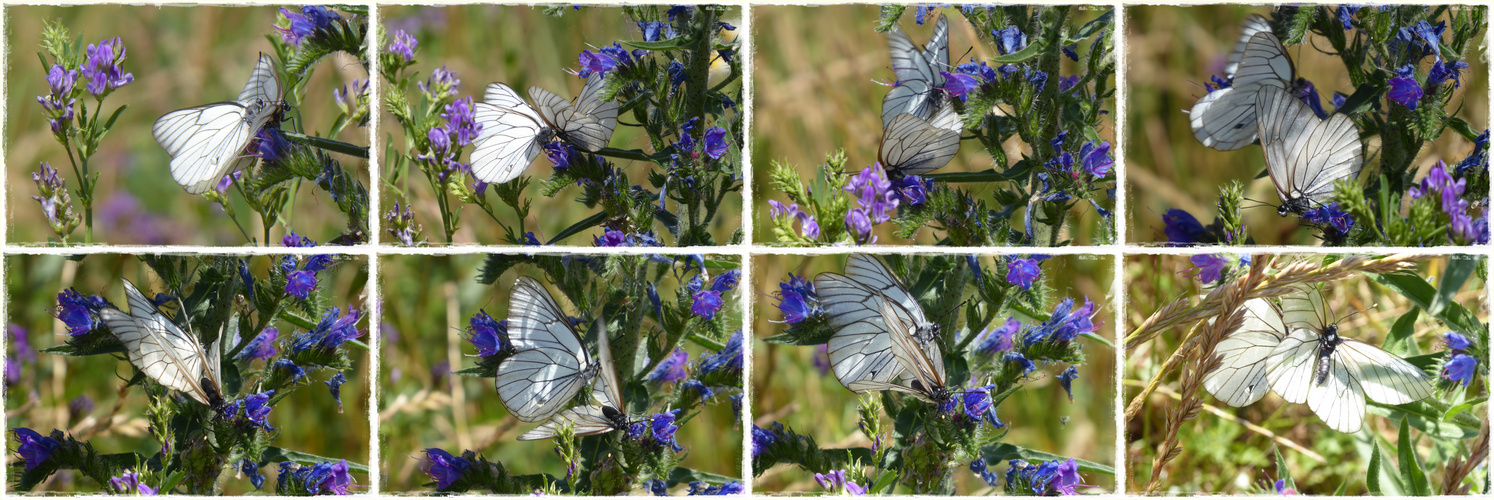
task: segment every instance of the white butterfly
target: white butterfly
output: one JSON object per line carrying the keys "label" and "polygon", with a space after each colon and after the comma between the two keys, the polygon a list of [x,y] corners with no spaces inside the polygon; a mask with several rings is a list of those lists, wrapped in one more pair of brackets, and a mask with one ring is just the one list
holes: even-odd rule
{"label": "white butterfly", "polygon": [[1241,32],[1232,50],[1227,56],[1225,68],[1226,78],[1234,78],[1245,51],[1252,37],[1257,33],[1265,32],[1272,33],[1272,29],[1267,18],[1258,14],[1252,14],[1247,16],[1242,26]]}
{"label": "white butterfly", "polygon": [[898,115],[884,131],[879,154],[879,161],[891,180],[910,175],[922,175],[944,166],[959,152],[961,127],[958,114],[952,106],[942,106],[931,122],[908,113]]}
{"label": "white butterfly", "polygon": [[1267,360],[1273,351],[1288,334],[1280,309],[1267,299],[1259,298],[1246,301],[1242,326],[1230,334],[1215,347],[1214,353],[1222,357],[1222,365],[1204,377],[1203,385],[1208,392],[1227,404],[1237,407],[1250,405],[1260,400],[1270,389],[1267,370]]}
{"label": "white butterfly", "polygon": [[942,352],[939,346],[939,327],[926,318],[920,306],[902,284],[880,260],[868,255],[855,254],[848,259],[845,275],[827,272],[816,276],[815,285],[819,298],[835,332],[828,342],[828,353],[836,378],[846,387],[856,391],[852,384],[861,381],[888,383],[903,374],[904,365],[899,363],[895,345],[896,331],[904,331],[913,338],[920,351],[940,362],[942,371]]}
{"label": "white butterfly", "polygon": [[606,78],[600,74],[591,75],[574,102],[569,102],[555,94],[539,87],[530,87],[529,94],[538,107],[537,111],[518,96],[514,90],[502,83],[492,83],[487,88],[483,103],[475,103],[474,118],[483,128],[470,158],[474,175],[479,180],[490,183],[505,183],[517,178],[540,153],[544,145],[557,138],[583,151],[594,152],[607,147],[617,123],[618,103],[600,99]]}
{"label": "white butterfly", "polygon": [[891,299],[878,293],[867,306],[879,308],[885,326],[889,326],[889,335],[893,354],[902,367],[914,376],[907,386],[872,380],[860,380],[847,384],[848,388],[857,393],[891,390],[906,393],[926,402],[942,405],[956,395],[946,386],[946,374],[938,348],[929,353],[915,336],[915,332],[906,327],[900,319],[898,308]]}
{"label": "white butterfly", "polygon": [[1308,106],[1284,90],[1267,86],[1258,92],[1255,108],[1259,109],[1258,131],[1272,181],[1283,203],[1278,208],[1278,215],[1285,216],[1289,213],[1299,215],[1333,197],[1333,184],[1342,179],[1351,181],[1357,178],[1363,163],[1362,147],[1357,128],[1349,117],[1343,114],[1333,114],[1326,120],[1319,119]]}
{"label": "white butterfly", "polygon": [[947,18],[941,13],[928,43],[920,50],[897,25],[893,25],[888,33],[889,48],[897,83],[884,98],[882,116],[885,128],[889,128],[899,115],[909,113],[927,121],[937,108],[950,106],[942,98],[940,89],[945,86],[945,78],[939,73],[949,69],[949,32]]}
{"label": "white butterfly", "polygon": [[153,302],[142,293],[128,280],[122,280],[130,310],[129,314],[109,307],[100,311],[101,317],[110,330],[124,345],[132,364],[152,379],[166,387],[183,392],[200,403],[216,409],[223,404],[220,347],[223,339],[213,342],[205,352],[198,340],[184,332],[159,311]]}
{"label": "white butterfly", "polygon": [[601,369],[591,357],[568,319],[543,285],[530,277],[518,277],[511,294],[509,317],[509,338],[517,352],[501,362],[496,373],[496,385],[501,401],[515,417],[527,422],[543,421],[556,415],[581,389],[591,384]]}
{"label": "white butterfly", "polygon": [[1405,404],[1428,397],[1434,392],[1425,372],[1410,363],[1375,346],[1340,336],[1336,321],[1324,304],[1321,292],[1313,289],[1293,293],[1282,298],[1283,324],[1292,331],[1272,352],[1266,363],[1272,390],[1290,403],[1306,403],[1332,429],[1346,433],[1356,432],[1362,427],[1367,399],[1390,405]]}
{"label": "white butterfly", "polygon": [[269,55],[261,54],[247,83],[235,101],[226,101],[173,111],[159,118],[153,125],[153,136],[172,158],[170,165],[173,178],[191,194],[201,194],[212,188],[228,173],[251,165],[258,159],[245,151],[259,131],[285,108],[280,81]]}
{"label": "white butterfly", "polygon": [[598,318],[598,324],[603,325],[598,332],[598,345],[600,364],[600,384],[593,387],[593,396],[599,404],[572,407],[562,411],[545,423],[519,436],[518,440],[522,441],[548,439],[555,436],[560,425],[569,421],[573,427],[574,435],[583,436],[603,434],[617,430],[627,430],[631,423],[625,411],[609,343],[609,337],[605,327],[605,320]]}
{"label": "white butterfly", "polygon": [[1281,89],[1291,88],[1296,78],[1293,63],[1278,39],[1268,29],[1251,35],[1241,54],[1235,70],[1228,75],[1232,78],[1231,87],[1215,90],[1200,98],[1189,112],[1191,125],[1196,138],[1206,146],[1223,152],[1243,148],[1256,140],[1257,94],[1264,88],[1273,87]]}

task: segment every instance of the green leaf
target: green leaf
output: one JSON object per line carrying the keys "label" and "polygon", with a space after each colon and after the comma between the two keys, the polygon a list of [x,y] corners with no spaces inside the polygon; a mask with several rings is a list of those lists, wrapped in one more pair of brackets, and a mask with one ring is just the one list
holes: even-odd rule
{"label": "green leaf", "polygon": [[1419,457],[1415,454],[1414,443],[1410,436],[1410,426],[1408,421],[1402,420],[1400,427],[1397,445],[1398,449],[1398,458],[1402,479],[1409,489],[1408,493],[1414,496],[1430,496],[1430,487],[1428,480],[1419,463]]}
{"label": "green leaf", "polygon": [[1295,484],[1290,474],[1290,469],[1282,455],[1278,447],[1273,447],[1273,451],[1278,479],[1283,480],[1288,487],[1295,489]]}
{"label": "green leaf", "polygon": [[1482,132],[1474,129],[1465,119],[1458,117],[1451,117],[1446,120],[1446,125],[1469,141],[1474,141]]}
{"label": "green leaf", "polygon": [[1478,261],[1474,259],[1454,258],[1449,258],[1447,268],[1439,283],[1437,292],[1428,313],[1434,316],[1439,315],[1453,299],[1458,292],[1477,268]]}
{"label": "green leaf", "polygon": [[117,119],[120,115],[128,106],[127,104],[116,109],[111,115],[104,125],[104,129],[111,129]]}
{"label": "green leaf", "polygon": [[1037,56],[1045,49],[1048,43],[1048,38],[1039,38],[1020,51],[1008,55],[991,58],[990,62],[1001,64],[1009,64],[1020,63]]}
{"label": "green leaf", "polygon": [[[295,462],[301,465],[312,465],[322,462],[336,462],[343,459],[324,457],[307,453],[283,449],[278,447],[270,447],[265,450],[258,463],[262,466],[271,463],[289,461]],[[365,473],[370,471],[367,465],[349,461],[348,466],[350,470]]]}
{"label": "green leaf", "polygon": [[1370,110],[1373,106],[1384,93],[1388,86],[1387,82],[1382,79],[1376,79],[1359,86],[1357,90],[1345,100],[1344,104],[1337,109],[1334,113],[1341,113],[1351,116]]}
{"label": "green leaf", "polygon": [[1366,486],[1371,495],[1379,496],[1383,494],[1380,483],[1380,476],[1382,465],[1382,459],[1377,440],[1371,439],[1372,448],[1371,455],[1366,476]]}
{"label": "green leaf", "polygon": [[874,480],[874,490],[869,493],[876,494],[881,494],[890,493],[897,483],[896,481],[898,473],[896,470],[886,470]]}
{"label": "green leaf", "polygon": [[[1004,443],[1000,443],[982,448],[982,457],[989,463],[1006,462],[1015,457],[1030,462],[1042,462],[1058,460],[1067,460],[1071,458]],[[1113,467],[1085,460],[1074,458],[1081,471],[1115,476],[1115,472]]]}
{"label": "green leaf", "polygon": [[553,245],[565,239],[602,223],[606,220],[608,214],[604,211],[588,217],[566,228],[558,233],[545,244]]}
{"label": "green leaf", "polygon": [[1382,347],[1388,350],[1391,347],[1397,345],[1409,339],[1414,330],[1414,323],[1418,319],[1421,309],[1417,308],[1413,308],[1401,316],[1393,325],[1390,330],[1388,338]]}
{"label": "green leaf", "polygon": [[1103,14],[1079,28],[1074,34],[1073,39],[1083,40],[1088,38],[1097,32],[1107,29],[1112,24],[1114,16],[1114,9],[1110,9]]}
{"label": "green leaf", "polygon": [[[1410,300],[1419,307],[1430,312],[1432,304],[1435,299],[1436,289],[1419,276],[1403,273],[1375,275],[1376,281],[1390,288]],[[1445,306],[1440,314],[1432,315],[1460,332],[1469,335],[1483,332],[1482,324],[1466,309],[1456,303],[1450,303]]]}
{"label": "green leaf", "polygon": [[1487,397],[1483,397],[1468,401],[1454,406],[1448,409],[1443,415],[1442,420],[1449,420],[1479,404],[1481,404],[1487,401]]}
{"label": "green leaf", "polygon": [[665,153],[650,155],[643,151],[638,149],[634,149],[626,150],[608,147],[600,150],[594,153],[595,155],[620,159],[661,163],[669,159],[669,155]]}
{"label": "green leaf", "polygon": [[728,482],[739,482],[740,480],[736,478],[723,475],[700,471],[684,467],[676,467],[669,473],[668,483],[673,484],[677,484],[688,483],[694,481],[703,481],[717,485]]}

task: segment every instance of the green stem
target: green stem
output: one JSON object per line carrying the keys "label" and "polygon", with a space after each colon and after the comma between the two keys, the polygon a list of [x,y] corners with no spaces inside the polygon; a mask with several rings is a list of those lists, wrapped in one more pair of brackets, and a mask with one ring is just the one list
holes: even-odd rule
{"label": "green stem", "polygon": [[365,160],[369,158],[369,148],[322,137],[310,136],[297,132],[283,132],[287,139],[312,147],[338,153],[344,154]]}

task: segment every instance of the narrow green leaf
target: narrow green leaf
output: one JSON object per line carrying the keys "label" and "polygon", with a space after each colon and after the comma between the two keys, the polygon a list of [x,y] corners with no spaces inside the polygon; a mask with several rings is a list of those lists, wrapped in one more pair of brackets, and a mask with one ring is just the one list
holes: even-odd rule
{"label": "narrow green leaf", "polygon": [[1470,409],[1474,406],[1481,404],[1487,401],[1487,397],[1483,397],[1453,406],[1446,411],[1443,416],[1443,420],[1448,420]]}
{"label": "narrow green leaf", "polygon": [[1460,290],[1477,267],[1478,261],[1473,259],[1449,258],[1446,271],[1442,277],[1432,304],[1428,311],[1432,316],[1437,316],[1452,302],[1455,295]]}
{"label": "narrow green leaf", "polygon": [[108,129],[112,128],[117,119],[121,114],[124,110],[128,108],[128,104],[121,106],[114,111],[106,122],[104,128]]}
{"label": "narrow green leaf", "polygon": [[890,493],[897,483],[897,471],[893,470],[886,470],[873,481],[875,490],[871,493],[880,494]]}
{"label": "narrow green leaf", "polygon": [[990,59],[991,62],[1001,64],[1011,64],[1020,63],[1037,56],[1045,49],[1048,43],[1048,38],[1039,38],[1023,49],[1017,52],[1003,56],[995,57]]}
{"label": "narrow green leaf", "polygon": [[676,467],[670,472],[668,482],[672,484],[679,484],[688,483],[694,481],[704,481],[714,484],[719,484],[740,481],[737,478],[723,475],[700,471],[684,467]]}
{"label": "narrow green leaf", "polygon": [[1295,489],[1295,485],[1290,473],[1290,469],[1280,451],[1278,447],[1273,447],[1273,452],[1275,460],[1277,478],[1283,480],[1287,486]]}
{"label": "narrow green leaf", "polygon": [[598,212],[598,213],[588,217],[566,228],[558,233],[546,243],[550,245],[553,245],[569,237],[582,232],[605,221],[607,216],[606,212]]}
{"label": "narrow green leaf", "polygon": [[[1005,462],[1014,458],[1019,458],[1029,462],[1044,462],[1058,460],[1067,460],[1071,458],[1004,443],[983,447],[982,456],[988,463]],[[1104,474],[1114,476],[1115,472],[1113,467],[1085,460],[1074,458],[1081,471]]]}
{"label": "narrow green leaf", "polygon": [[[266,464],[287,461],[292,461],[304,466],[324,462],[335,462],[343,459],[330,458],[302,452],[287,450],[277,447],[270,447],[265,450],[258,463],[262,466]],[[364,473],[368,473],[369,469],[367,465],[349,461],[348,466],[350,470]]]}
{"label": "narrow green leaf", "polygon": [[685,46],[682,44],[686,42],[686,37],[681,36],[665,40],[652,42],[640,41],[622,41],[623,44],[634,48],[655,51],[679,49]]}
{"label": "narrow green leaf", "polygon": [[288,132],[283,132],[287,139],[312,147],[332,152],[344,154],[365,160],[369,158],[369,148],[326,138],[311,136],[299,133],[286,131]]}
{"label": "narrow green leaf", "polygon": [[1382,465],[1382,460],[1380,451],[1377,440],[1371,439],[1372,448],[1371,455],[1366,476],[1366,486],[1371,495],[1379,496],[1382,495],[1382,489],[1380,483],[1380,476]]}
{"label": "narrow green leaf", "polygon": [[1397,444],[1400,473],[1403,481],[1408,487],[1407,493],[1414,496],[1430,496],[1430,487],[1428,480],[1419,463],[1419,459],[1415,453],[1414,444],[1410,435],[1410,426],[1408,420],[1402,420],[1400,427]]}
{"label": "narrow green leaf", "polygon": [[1392,347],[1400,344],[1408,339],[1414,331],[1414,325],[1419,316],[1421,310],[1418,308],[1411,308],[1408,312],[1402,315],[1393,325],[1390,330],[1388,338],[1382,347],[1388,350]]}

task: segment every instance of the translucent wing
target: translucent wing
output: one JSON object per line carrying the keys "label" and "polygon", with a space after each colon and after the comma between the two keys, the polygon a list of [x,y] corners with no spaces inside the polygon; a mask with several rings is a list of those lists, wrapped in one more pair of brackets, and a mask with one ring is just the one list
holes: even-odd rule
{"label": "translucent wing", "polygon": [[530,117],[536,123],[543,123],[541,117],[536,110],[527,103],[510,87],[505,84],[496,82],[488,85],[485,90],[484,101],[505,111],[516,112]]}
{"label": "translucent wing", "polygon": [[602,407],[591,405],[586,405],[566,409],[539,426],[521,435],[517,439],[521,441],[539,440],[553,438],[557,433],[562,422],[568,421],[572,423],[574,435],[583,436],[602,434],[616,430],[612,420],[608,418]]}
{"label": "translucent wing", "polygon": [[1250,36],[1230,87],[1213,91],[1200,99],[1190,111],[1190,124],[1197,139],[1206,146],[1221,151],[1237,150],[1254,142],[1257,137],[1257,116],[1259,112],[1256,103],[1259,92],[1268,87],[1287,88],[1295,78],[1294,68],[1282,45],[1269,31]]}
{"label": "translucent wing", "polygon": [[[473,175],[479,180],[490,183],[503,183],[511,181],[521,175],[541,152],[543,145],[539,139],[544,127],[538,119],[521,111],[488,103],[474,103],[474,120],[483,126],[482,134],[474,143],[474,148],[470,158]],[[533,111],[528,106],[520,102],[523,110]]]}
{"label": "translucent wing", "polygon": [[496,383],[500,399],[516,418],[531,422],[544,420],[554,415],[597,375],[598,368],[591,360],[581,340],[560,308],[541,284],[529,277],[521,277],[515,282],[510,301],[509,336],[517,352],[499,364]]}
{"label": "translucent wing", "polygon": [[815,286],[821,303],[835,332],[828,342],[827,350],[831,365],[837,379],[844,385],[854,391],[853,383],[859,381],[887,382],[895,379],[903,371],[893,352],[889,331],[874,300],[875,293],[847,276],[826,272],[815,277]]}
{"label": "translucent wing", "polygon": [[884,130],[879,156],[879,161],[889,174],[906,175],[921,175],[943,167],[958,153],[960,145],[960,135],[958,131],[936,127],[923,119],[911,114],[902,114],[893,119],[890,127]]}
{"label": "translucent wing", "polygon": [[1350,368],[1350,372],[1362,390],[1363,395],[1376,402],[1393,405],[1405,404],[1431,396],[1434,390],[1427,374],[1409,362],[1382,349],[1353,339],[1345,339],[1335,351],[1335,359]]}
{"label": "translucent wing", "polygon": [[[925,45],[923,54],[925,58],[933,67],[936,78],[940,78],[938,71],[948,71],[949,65],[949,37],[950,33],[946,16],[942,12],[939,16],[929,40]],[[940,81],[936,81],[936,84],[941,84]]]}
{"label": "translucent wing", "polygon": [[882,115],[885,129],[901,114],[908,113],[927,120],[941,104],[938,88],[944,86],[944,77],[938,73],[949,68],[948,42],[949,32],[947,19],[941,14],[928,43],[920,50],[900,28],[894,25],[888,33],[889,50],[897,84],[884,98]]}
{"label": "translucent wing", "polygon": [[[132,363],[146,375],[164,386],[184,393],[205,405],[213,406],[213,395],[222,395],[221,381],[217,373],[217,360],[210,360],[197,341],[168,320],[156,309],[155,305],[128,280],[123,280],[126,295],[130,308],[129,314],[110,308],[100,310],[101,317],[114,335],[123,343]],[[209,389],[202,386],[204,379],[211,385]]]}
{"label": "translucent wing", "polygon": [[1214,352],[1222,357],[1223,365],[1203,378],[1204,389],[1228,405],[1239,407],[1255,403],[1269,391],[1270,385],[1267,375],[1267,361],[1272,352],[1288,334],[1279,309],[1266,299],[1258,298],[1246,302],[1244,320],[1240,328],[1230,334],[1216,346]]}
{"label": "translucent wing", "polygon": [[1234,78],[1238,67],[1248,44],[1254,35],[1262,32],[1271,33],[1272,29],[1265,17],[1258,14],[1250,14],[1244,21],[1241,32],[1233,49],[1228,55],[1225,70],[1226,77]]}
{"label": "translucent wing", "polygon": [[1232,80],[1232,87],[1249,87],[1254,85],[1273,86],[1286,89],[1295,78],[1294,66],[1284,47],[1276,37],[1269,30],[1252,35],[1247,44]]}
{"label": "translucent wing", "polygon": [[1363,163],[1362,148],[1357,129],[1352,120],[1342,114],[1334,114],[1326,120],[1319,120],[1309,107],[1284,90],[1273,87],[1263,87],[1258,94],[1256,107],[1260,112],[1258,130],[1270,175],[1278,193],[1284,202],[1300,199],[1308,200],[1310,205],[1321,204],[1332,197],[1333,184],[1340,179],[1352,180],[1357,178]]}
{"label": "translucent wing", "polygon": [[884,323],[888,325],[894,354],[907,371],[914,373],[918,381],[926,388],[944,387],[946,383],[946,374],[942,359],[933,357],[936,353],[928,353],[914,337],[912,333],[897,317],[897,306],[887,297],[879,294],[876,301],[879,306]]}
{"label": "translucent wing", "polygon": [[1281,298],[1283,319],[1286,326],[1292,329],[1305,329],[1315,332],[1320,332],[1328,326],[1332,319],[1322,296],[1321,291],[1314,287],[1306,287],[1294,291]]}
{"label": "translucent wing", "polygon": [[172,158],[170,165],[173,178],[191,194],[200,194],[215,186],[222,177],[234,169],[252,164],[254,158],[243,154],[253,136],[268,120],[270,115],[259,116],[239,102],[221,102],[171,112],[158,119],[152,127],[153,136]]}
{"label": "translucent wing", "polygon": [[245,86],[236,100],[247,106],[256,103],[272,104],[279,103],[282,97],[281,84],[278,75],[274,70],[273,60],[267,55],[262,52]]}
{"label": "translucent wing", "polygon": [[1362,426],[1365,410],[1365,396],[1359,381],[1360,371],[1351,363],[1346,363],[1336,354],[1331,360],[1327,377],[1320,383],[1311,383],[1307,397],[1309,407],[1331,428],[1340,432],[1349,433],[1357,432]]}
{"label": "translucent wing", "polygon": [[561,139],[583,151],[594,152],[606,147],[616,126],[618,103],[602,101],[600,95],[605,79],[600,75],[591,75],[574,105],[550,91],[537,87],[530,87],[529,94],[536,104],[542,118],[554,128]]}
{"label": "translucent wing", "polygon": [[1281,341],[1267,359],[1267,371],[1272,390],[1288,402],[1300,404],[1308,400],[1310,388],[1315,377],[1319,336],[1316,331],[1300,328],[1293,328],[1290,335]]}
{"label": "translucent wing", "polygon": [[[936,128],[955,131],[957,133],[963,132],[964,126],[960,115],[951,104],[945,102],[938,107],[933,118],[928,122]],[[941,98],[942,101],[947,101],[949,98]]]}
{"label": "translucent wing", "polygon": [[[593,387],[593,397],[604,406],[620,410],[624,409],[619,383],[616,373],[610,346],[609,336],[603,326],[598,336],[598,342],[600,373],[600,383]],[[600,318],[596,321],[605,326],[605,321]]]}
{"label": "translucent wing", "polygon": [[927,82],[913,80],[911,81],[901,81],[884,96],[882,113],[884,130],[890,127],[896,117],[906,114],[925,118],[934,114],[939,90],[932,88]]}
{"label": "translucent wing", "polygon": [[847,386],[851,390],[858,393],[862,393],[880,391],[894,391],[908,394],[928,403],[939,403],[933,397],[923,392],[907,386],[882,382],[864,380],[862,381],[853,382]]}
{"label": "translucent wing", "polygon": [[[932,324],[926,318],[919,304],[906,289],[899,279],[876,257],[865,254],[853,254],[847,260],[845,275],[856,283],[891,300],[895,305],[896,317],[910,328],[921,328]],[[922,344],[929,339],[919,339]]]}

